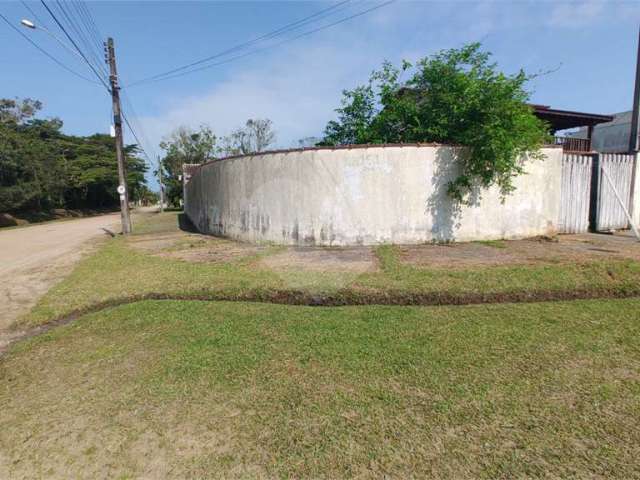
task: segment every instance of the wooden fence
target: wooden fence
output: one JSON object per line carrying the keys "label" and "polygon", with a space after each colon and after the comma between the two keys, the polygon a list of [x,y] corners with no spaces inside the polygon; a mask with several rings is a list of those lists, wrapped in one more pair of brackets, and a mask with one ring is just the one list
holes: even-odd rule
{"label": "wooden fence", "polygon": [[591,139],[586,139],[574,137],[570,137],[556,136],[554,139],[556,145],[562,145],[564,152],[581,152],[587,153],[592,151],[591,143]]}
{"label": "wooden fence", "polygon": [[[632,189],[634,170],[635,156],[630,154],[599,154],[596,162],[597,176],[593,178],[592,188],[596,187],[593,193],[592,206],[592,223],[595,231],[607,231],[628,228],[629,222],[616,196],[611,184],[612,183],[619,196],[625,203],[627,210],[631,211]],[[603,173],[604,169],[609,178]]]}
{"label": "wooden fence", "polygon": [[[636,159],[634,154],[610,154],[596,153],[586,154],[565,152],[563,156],[560,218],[558,222],[559,233],[584,233],[591,229],[597,231],[606,231],[629,228],[629,223],[611,185],[612,182],[615,189],[629,211],[632,211],[632,193]],[[609,181],[603,171],[607,173],[611,183]]]}
{"label": "wooden fence", "polygon": [[560,215],[558,226],[560,233],[578,233],[587,232],[589,227],[589,215],[593,157],[597,155],[590,154],[564,153],[562,163],[562,178]]}

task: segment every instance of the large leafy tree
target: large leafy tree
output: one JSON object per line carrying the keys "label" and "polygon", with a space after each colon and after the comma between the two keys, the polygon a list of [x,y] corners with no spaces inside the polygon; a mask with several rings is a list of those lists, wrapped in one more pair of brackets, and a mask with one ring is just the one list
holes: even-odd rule
{"label": "large leafy tree", "polygon": [[177,207],[182,196],[182,186],[181,177],[183,164],[199,164],[215,158],[217,150],[216,142],[217,137],[208,126],[203,125],[197,130],[193,130],[186,127],[180,127],[170,134],[159,146],[166,152],[160,166],[163,170],[164,183],[168,202]]}
{"label": "large leafy tree", "polygon": [[[54,208],[81,208],[114,207],[118,205],[117,182],[117,166],[113,139],[106,135],[94,135],[87,138],[62,134],[62,122],[56,118],[47,120],[35,118],[41,106],[40,102],[31,99],[17,100],[0,99],[0,211],[43,210]],[[132,144],[126,147],[127,179],[132,201],[136,199],[145,183],[146,164],[137,156],[137,148]]]}
{"label": "large leafy tree", "polygon": [[449,185],[448,192],[455,200],[464,201],[473,188],[497,185],[504,197],[514,190],[513,179],[524,172],[523,158],[541,158],[540,149],[548,139],[546,124],[534,116],[527,102],[529,94],[525,87],[530,77],[522,71],[511,75],[498,71],[496,64],[491,62],[489,53],[482,51],[479,43],[473,43],[458,49],[445,50],[420,60],[414,65],[404,61],[399,69],[386,62],[381,70],[373,73],[368,84],[344,92],[341,108],[337,109],[338,119],[328,123],[322,144],[438,142],[465,146],[466,150],[459,158],[459,174]]}

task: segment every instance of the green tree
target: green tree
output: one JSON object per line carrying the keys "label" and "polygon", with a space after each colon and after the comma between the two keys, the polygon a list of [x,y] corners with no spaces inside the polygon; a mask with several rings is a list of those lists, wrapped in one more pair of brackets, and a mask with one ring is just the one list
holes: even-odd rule
{"label": "green tree", "polygon": [[[498,71],[495,63],[490,62],[490,54],[481,50],[480,43],[473,43],[458,49],[445,50],[420,60],[414,65],[404,61],[399,69],[386,62],[381,70],[373,73],[368,85],[345,91],[337,121],[328,122],[322,144],[438,142],[466,146],[466,153],[459,156],[459,174],[449,185],[448,192],[455,200],[464,201],[473,188],[497,185],[504,197],[514,190],[513,179],[524,172],[523,158],[542,159],[541,148],[548,139],[547,125],[532,114],[531,108],[527,104],[529,93],[524,87],[531,77],[521,71],[511,76]],[[408,75],[406,81],[400,81],[401,76]]]}
{"label": "green tree", "polygon": [[178,206],[183,192],[181,178],[183,164],[199,164],[215,158],[217,150],[216,145],[217,138],[209,127],[203,125],[197,130],[192,130],[186,127],[180,127],[170,134],[159,146],[165,151],[165,156],[161,161],[167,198],[168,202],[174,206]]}
{"label": "green tree", "polygon": [[323,140],[318,144],[323,145],[337,145],[367,143],[371,143],[371,125],[377,113],[376,102],[376,96],[371,82],[365,86],[359,86],[352,90],[343,90],[342,106],[335,110],[338,114],[338,120],[333,120],[328,123],[325,129]]}
{"label": "green tree", "polygon": [[[39,119],[34,117],[41,107],[40,102],[31,99],[15,100],[0,99],[0,211],[18,211],[23,210],[44,211],[54,208],[81,208],[116,207],[119,203],[117,191],[117,164],[113,139],[107,135],[94,135],[87,138],[62,134],[62,122],[58,119]],[[137,155],[137,146],[130,145],[125,148],[128,172],[127,177],[131,199],[135,200],[145,181],[146,164]]]}

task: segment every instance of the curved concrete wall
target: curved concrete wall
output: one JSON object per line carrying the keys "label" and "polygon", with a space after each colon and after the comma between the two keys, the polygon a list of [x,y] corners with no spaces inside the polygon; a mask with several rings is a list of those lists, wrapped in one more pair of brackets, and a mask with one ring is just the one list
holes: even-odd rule
{"label": "curved concrete wall", "polygon": [[443,146],[374,146],[365,148],[296,150],[230,158],[211,162],[196,170],[185,188],[185,212],[201,232],[252,242],[271,242],[290,245],[343,245],[392,243],[407,244],[435,241],[463,241],[526,237],[554,233],[559,212],[561,179],[561,149],[545,148],[546,160],[526,163],[527,174],[517,178],[515,192],[502,203],[496,188],[481,191],[473,206],[457,207],[446,194],[447,184],[456,174],[456,156],[463,152],[459,148]]}

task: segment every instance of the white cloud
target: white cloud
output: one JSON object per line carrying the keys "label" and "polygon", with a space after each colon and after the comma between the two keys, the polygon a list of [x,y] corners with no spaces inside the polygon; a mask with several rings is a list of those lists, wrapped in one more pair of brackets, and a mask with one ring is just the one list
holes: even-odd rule
{"label": "white cloud", "polygon": [[[241,125],[249,118],[271,118],[278,133],[277,147],[289,147],[302,137],[320,135],[327,121],[334,117],[334,109],[338,107],[342,89],[352,87],[366,80],[371,70],[378,67],[385,58],[397,63],[402,58],[414,59],[444,48],[458,47],[467,42],[496,38],[505,30],[533,30],[539,35],[538,26],[562,29],[598,22],[610,22],[625,15],[627,19],[638,18],[637,6],[629,3],[607,3],[591,0],[580,2],[508,2],[504,1],[452,2],[398,2],[353,22],[274,50],[252,62],[233,64],[235,73],[199,95],[188,94],[177,88],[164,100],[157,115],[141,118],[149,141],[156,145],[163,137],[181,125],[194,127],[208,123],[219,137]],[[519,52],[512,69],[525,65],[534,70],[539,64],[532,52]],[[507,47],[494,53],[505,51],[505,67],[509,69],[510,54]]]}
{"label": "white cloud", "polygon": [[240,72],[231,78],[216,85],[203,95],[194,96],[184,95],[172,99],[158,116],[141,118],[150,141],[155,143],[180,125],[195,127],[206,123],[220,136],[227,134],[234,128],[242,125],[249,118],[270,118],[274,123],[277,134],[277,144],[281,147],[290,147],[300,138],[321,133],[327,121],[333,117],[333,111],[339,104],[342,89],[351,87],[368,76],[369,71],[379,65],[383,57],[367,50],[364,44],[352,39],[347,48],[341,48],[341,42],[311,46],[307,44],[279,51],[256,66]]}
{"label": "white cloud", "polygon": [[612,3],[608,5],[604,2],[599,0],[591,0],[582,2],[560,2],[554,5],[549,20],[549,25],[557,27],[563,27],[580,28],[600,20],[605,12],[605,7],[616,8]]}

